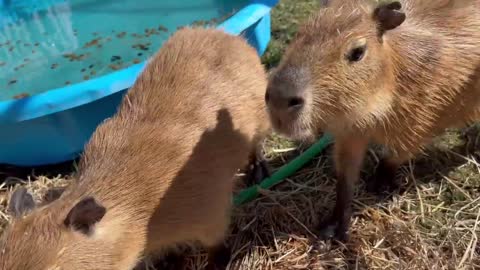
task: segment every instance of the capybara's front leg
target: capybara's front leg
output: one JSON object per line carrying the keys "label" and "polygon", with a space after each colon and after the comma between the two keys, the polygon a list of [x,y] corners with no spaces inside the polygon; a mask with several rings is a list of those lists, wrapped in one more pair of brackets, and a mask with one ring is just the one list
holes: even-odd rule
{"label": "capybara's front leg", "polygon": [[324,223],[320,227],[320,231],[322,238],[335,238],[340,241],[347,241],[350,221],[352,213],[352,202],[354,193],[355,185],[358,181],[366,150],[368,146],[368,139],[355,137],[349,137],[336,139],[335,148],[335,164],[337,177],[336,196],[336,203],[331,217]]}

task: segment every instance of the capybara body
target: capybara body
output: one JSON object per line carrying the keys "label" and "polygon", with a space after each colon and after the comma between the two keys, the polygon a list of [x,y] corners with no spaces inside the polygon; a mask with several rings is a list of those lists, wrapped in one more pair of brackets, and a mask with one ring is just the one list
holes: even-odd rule
{"label": "capybara body", "polygon": [[369,182],[368,189],[379,192],[386,185],[391,185],[398,166],[415,156],[435,137],[450,127],[459,127],[476,120],[479,113],[480,87],[480,2],[475,0],[406,0],[398,1],[338,0],[329,3],[304,25],[288,49],[282,61],[269,82],[266,98],[273,126],[279,132],[288,136],[302,139],[315,137],[321,131],[329,132],[335,136],[335,159],[337,175],[337,202],[332,217],[322,227],[336,228],[336,237],[345,239],[349,224],[354,184],[358,179],[368,143],[372,142],[384,145],[389,150],[378,166],[374,179]]}
{"label": "capybara body", "polygon": [[[87,145],[74,181],[57,200],[16,217],[2,238],[0,253],[0,270],[78,270],[82,269],[113,270],[132,269],[144,255],[155,254],[180,244],[198,242],[213,252],[219,250],[228,227],[234,175],[238,169],[247,164],[251,153],[255,153],[258,142],[269,128],[263,99],[266,86],[266,75],[256,51],[241,38],[214,29],[184,28],[173,35],[152,59],[124,98],[117,114],[100,125]],[[21,199],[16,198],[17,206],[21,205]]]}

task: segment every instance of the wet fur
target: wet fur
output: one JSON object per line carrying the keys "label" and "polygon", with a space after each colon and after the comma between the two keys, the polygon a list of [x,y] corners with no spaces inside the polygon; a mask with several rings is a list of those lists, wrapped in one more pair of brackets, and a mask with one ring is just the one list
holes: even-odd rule
{"label": "wet fur", "polygon": [[[229,222],[233,177],[238,168],[244,167],[268,128],[263,97],[266,86],[266,76],[256,51],[241,38],[232,36],[216,30],[185,29],[174,34],[153,58],[124,98],[117,114],[99,126],[86,147],[76,179],[58,199],[47,205],[34,210],[24,218],[14,220],[2,238],[0,257],[0,270],[80,269],[117,270],[132,269],[144,255],[156,254],[179,244],[199,242],[212,250],[218,249],[224,238]],[[94,227],[90,236],[64,226],[64,219],[75,204],[90,195],[106,210],[106,214]]]}

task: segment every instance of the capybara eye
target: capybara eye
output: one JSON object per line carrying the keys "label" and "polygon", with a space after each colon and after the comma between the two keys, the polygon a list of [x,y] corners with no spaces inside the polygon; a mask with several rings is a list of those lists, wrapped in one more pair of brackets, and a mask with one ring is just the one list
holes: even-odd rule
{"label": "capybara eye", "polygon": [[363,59],[366,50],[366,46],[360,46],[362,47],[357,47],[352,49],[348,54],[347,57],[348,61],[353,62],[357,62]]}

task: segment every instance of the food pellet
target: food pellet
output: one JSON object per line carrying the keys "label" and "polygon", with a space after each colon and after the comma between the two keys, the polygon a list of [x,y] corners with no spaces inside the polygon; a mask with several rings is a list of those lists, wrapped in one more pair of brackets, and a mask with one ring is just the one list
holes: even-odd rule
{"label": "food pellet", "polygon": [[113,70],[118,70],[122,67],[119,65],[112,64],[108,66]]}
{"label": "food pellet", "polygon": [[120,60],[122,58],[119,56],[115,55],[111,57],[110,61],[113,62]]}
{"label": "food pellet", "polygon": [[118,38],[123,38],[126,34],[126,32],[122,32],[116,35]]}
{"label": "food pellet", "polygon": [[26,93],[23,93],[13,96],[14,99],[21,99],[29,96],[30,95]]}
{"label": "food pellet", "polygon": [[159,31],[168,32],[168,29],[165,27],[161,25],[158,27],[158,29]]}

